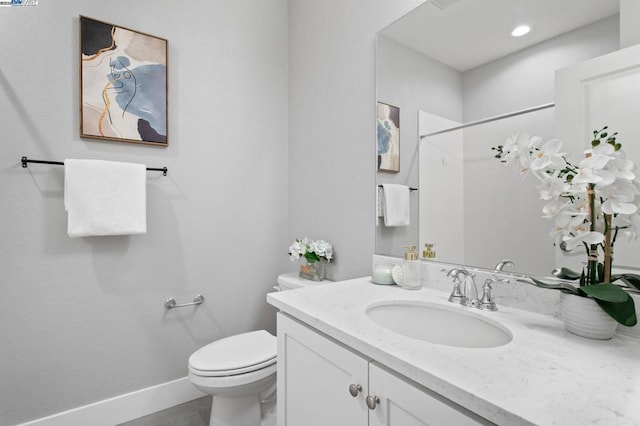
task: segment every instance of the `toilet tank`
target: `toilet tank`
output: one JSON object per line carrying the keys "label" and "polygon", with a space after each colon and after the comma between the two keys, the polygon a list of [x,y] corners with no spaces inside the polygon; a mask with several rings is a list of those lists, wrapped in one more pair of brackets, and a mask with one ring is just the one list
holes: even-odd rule
{"label": "toilet tank", "polygon": [[276,290],[282,291],[294,289],[299,288],[312,287],[316,286],[321,285],[327,280],[318,282],[300,278],[298,272],[292,272],[279,275],[277,279],[277,283]]}

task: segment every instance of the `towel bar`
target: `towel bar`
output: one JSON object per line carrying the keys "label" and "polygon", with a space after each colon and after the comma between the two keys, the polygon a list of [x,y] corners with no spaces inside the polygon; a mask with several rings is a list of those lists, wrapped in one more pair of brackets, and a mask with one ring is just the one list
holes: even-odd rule
{"label": "towel bar", "polygon": [[[410,192],[416,191],[419,189],[414,187],[409,187]],[[378,185],[379,188],[382,188],[382,185]]]}
{"label": "towel bar", "polygon": [[[24,156],[21,159],[22,166],[23,168],[27,168],[27,163],[36,163],[45,164],[60,165],[64,165],[64,162],[51,161],[39,160],[28,159],[28,157]],[[146,170],[151,171],[162,171],[164,176],[167,176],[168,171],[168,167],[157,168],[153,168],[147,167]]]}
{"label": "towel bar", "polygon": [[203,303],[204,301],[204,296],[203,296],[199,294],[194,297],[192,302],[189,303],[177,304],[175,299],[174,298],[170,298],[165,301],[164,306],[167,309],[190,306],[195,305],[199,305]]}

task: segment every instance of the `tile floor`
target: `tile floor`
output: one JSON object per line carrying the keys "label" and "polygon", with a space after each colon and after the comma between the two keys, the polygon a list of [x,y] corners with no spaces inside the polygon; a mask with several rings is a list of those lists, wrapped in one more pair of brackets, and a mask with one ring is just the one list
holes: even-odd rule
{"label": "tile floor", "polygon": [[[121,424],[116,426],[208,426],[211,412],[211,396],[207,396],[182,404],[130,421]],[[262,426],[276,426],[277,420],[277,416],[275,413],[275,399],[263,407],[266,413],[265,417],[262,422]]]}
{"label": "tile floor", "polygon": [[160,411],[128,422],[123,423],[117,426],[208,426],[209,422],[212,396],[206,396],[201,398]]}

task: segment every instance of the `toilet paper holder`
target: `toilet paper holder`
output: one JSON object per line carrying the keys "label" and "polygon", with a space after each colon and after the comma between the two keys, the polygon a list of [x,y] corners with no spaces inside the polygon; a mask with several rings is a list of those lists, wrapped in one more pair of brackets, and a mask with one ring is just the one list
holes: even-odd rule
{"label": "toilet paper holder", "polygon": [[178,304],[174,298],[168,298],[164,303],[164,307],[167,309],[197,305],[203,304],[204,300],[204,296],[199,294],[198,293],[195,297],[194,295],[193,301],[188,303]]}

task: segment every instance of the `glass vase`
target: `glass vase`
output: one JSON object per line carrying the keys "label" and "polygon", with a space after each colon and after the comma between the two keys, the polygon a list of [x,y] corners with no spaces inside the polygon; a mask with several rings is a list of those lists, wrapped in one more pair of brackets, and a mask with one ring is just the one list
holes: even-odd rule
{"label": "glass vase", "polygon": [[301,265],[299,275],[302,278],[314,281],[323,281],[325,278],[325,262],[321,261],[311,262],[307,261],[305,264]]}

